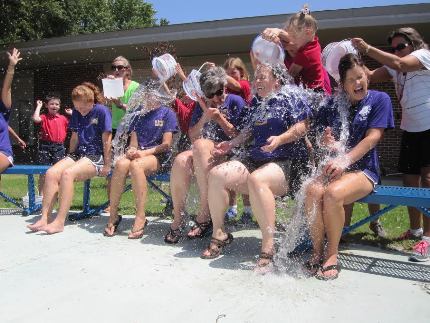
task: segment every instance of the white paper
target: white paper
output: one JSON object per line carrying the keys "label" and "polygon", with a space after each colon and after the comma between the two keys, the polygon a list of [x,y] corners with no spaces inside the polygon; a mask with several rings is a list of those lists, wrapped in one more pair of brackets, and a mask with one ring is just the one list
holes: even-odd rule
{"label": "white paper", "polygon": [[109,98],[118,98],[123,96],[124,95],[123,82],[122,78],[108,79],[110,78],[105,78],[103,79],[102,80],[104,97]]}

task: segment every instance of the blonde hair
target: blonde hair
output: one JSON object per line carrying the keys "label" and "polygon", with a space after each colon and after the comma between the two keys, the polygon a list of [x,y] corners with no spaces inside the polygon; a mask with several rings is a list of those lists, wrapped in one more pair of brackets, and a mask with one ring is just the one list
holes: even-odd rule
{"label": "blonde hair", "polygon": [[290,17],[286,23],[285,28],[286,29],[292,29],[298,32],[302,32],[305,29],[309,29],[315,33],[317,33],[316,32],[318,28],[317,24],[317,20],[311,15],[309,7],[306,3],[301,10],[297,13]]}
{"label": "blonde hair", "polygon": [[238,57],[231,57],[227,59],[224,64],[224,69],[226,70],[231,67],[233,68],[237,68],[241,73],[241,78],[249,81],[249,74],[243,61]]}
{"label": "blonde hair", "polygon": [[103,104],[104,102],[104,98],[100,90],[97,86],[92,83],[88,82],[85,82],[75,87],[72,91],[72,101],[81,101],[99,103]]}
{"label": "blonde hair", "polygon": [[123,62],[125,67],[127,68],[127,72],[125,74],[130,80],[132,76],[132,68],[130,63],[129,60],[122,56],[117,56],[112,62],[112,64],[119,61]]}

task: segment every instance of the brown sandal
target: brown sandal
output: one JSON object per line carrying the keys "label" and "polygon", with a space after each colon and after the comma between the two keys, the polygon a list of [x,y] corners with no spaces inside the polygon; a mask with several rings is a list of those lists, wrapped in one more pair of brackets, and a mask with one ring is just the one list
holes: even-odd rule
{"label": "brown sandal", "polygon": [[165,235],[164,239],[165,243],[172,244],[177,244],[180,240],[182,237],[182,232],[180,228],[176,229],[175,230],[170,227],[169,232]]}
{"label": "brown sandal", "polygon": [[128,235],[128,239],[140,239],[142,238],[144,234],[144,230],[146,227],[148,223],[148,220],[146,220],[144,226],[139,229],[135,231],[131,230],[130,234]]}
{"label": "brown sandal", "polygon": [[261,252],[258,259],[257,260],[256,267],[254,268],[254,272],[263,275],[269,273],[273,271],[273,266],[274,262],[273,261],[274,255],[273,253]]}
{"label": "brown sandal", "polygon": [[[220,240],[212,237],[209,246],[205,249],[200,257],[200,258],[205,259],[214,259],[220,256],[222,251],[224,247],[231,243],[233,241],[233,237],[231,233],[227,233],[227,238],[224,240]],[[205,256],[205,252],[207,252],[210,254],[206,255]]]}
{"label": "brown sandal", "polygon": [[[195,223],[191,228],[187,235],[189,239],[203,238],[204,237],[212,233],[212,228],[213,230],[212,224],[212,220],[209,220],[209,221],[198,223],[200,222],[195,221]],[[189,234],[192,230],[193,231],[197,229],[199,229],[199,233],[195,235],[190,236]]]}
{"label": "brown sandal", "polygon": [[[118,227],[122,220],[122,216],[120,215],[119,214],[115,222],[112,224],[111,225],[108,223],[105,228],[103,234],[106,237],[112,237],[116,234]],[[113,232],[112,234],[107,231],[107,230],[111,228],[113,228]]]}

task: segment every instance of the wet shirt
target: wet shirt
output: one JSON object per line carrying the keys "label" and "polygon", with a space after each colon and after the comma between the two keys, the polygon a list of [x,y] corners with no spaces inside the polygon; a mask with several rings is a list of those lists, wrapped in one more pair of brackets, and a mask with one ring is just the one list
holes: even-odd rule
{"label": "wet shirt", "polygon": [[130,130],[136,132],[137,136],[138,145],[140,149],[148,149],[160,145],[162,141],[164,133],[169,132],[176,133],[178,130],[177,120],[174,111],[167,107],[162,106],[136,118],[131,125]]}
{"label": "wet shirt", "polygon": [[95,104],[92,109],[87,115],[83,116],[74,108],[69,125],[70,130],[77,133],[78,137],[78,146],[76,152],[81,155],[87,156],[88,155],[103,155],[103,147],[102,134],[105,132],[112,132],[112,125],[111,114],[109,110],[106,106],[99,104]]}
{"label": "wet shirt", "polygon": [[[242,111],[246,103],[241,97],[233,94],[227,94],[226,98],[223,105],[219,109],[220,111],[226,118],[237,130],[241,123]],[[202,133],[202,138],[210,139],[217,142],[229,140],[229,138],[218,124],[213,121],[210,121],[203,126]],[[203,111],[199,104],[197,103],[191,118],[190,127],[192,127],[198,123],[203,114]]]}
{"label": "wet shirt", "polygon": [[68,118],[60,114],[53,115],[48,113],[49,114],[44,114],[40,115],[41,121],[39,136],[40,134],[40,140],[56,143],[64,143],[67,135],[67,130],[69,122]]}
{"label": "wet shirt", "polygon": [[4,154],[8,157],[13,155],[9,135],[8,126],[8,122],[10,114],[10,109],[6,108],[6,107],[2,101],[0,99],[0,152]]}
{"label": "wet shirt", "polygon": [[[393,114],[391,100],[387,94],[383,92],[369,90],[367,96],[355,106],[350,108],[346,119],[348,123],[349,134],[347,138],[346,147],[348,152],[355,147],[359,142],[365,138],[367,130],[374,128],[381,128],[385,129],[394,128]],[[320,109],[317,113],[315,119],[319,133],[322,133],[326,127],[331,127],[335,137],[339,138],[342,125],[339,107],[332,99],[328,104]],[[363,157],[348,168],[350,170],[361,170],[376,183],[378,183],[380,174],[379,167],[379,161],[376,148],[373,148],[363,156]]]}
{"label": "wet shirt", "polygon": [[244,117],[252,132],[253,137],[253,141],[248,151],[249,158],[255,161],[267,161],[279,159],[307,159],[307,150],[303,139],[299,139],[298,141],[282,145],[271,152],[265,152],[260,149],[267,144],[267,139],[272,136],[278,136],[285,132],[295,124],[310,117],[310,109],[306,102],[298,97],[291,95],[278,94],[276,97],[263,101],[256,97],[253,99],[251,107],[248,111],[248,116]]}
{"label": "wet shirt", "polygon": [[241,96],[245,101],[248,105],[251,102],[252,98],[251,90],[251,86],[249,81],[244,79],[242,79],[238,81],[240,85],[241,89],[239,91],[235,91],[231,89],[227,88],[227,93],[229,93]]}
{"label": "wet shirt", "polygon": [[328,75],[322,64],[321,55],[321,47],[317,36],[315,36],[313,40],[300,48],[294,57],[292,57],[287,54],[284,62],[287,68],[289,69],[293,63],[302,67],[302,69],[298,76],[295,79],[297,85],[302,84],[305,88],[325,90],[324,93],[331,94],[331,88]]}

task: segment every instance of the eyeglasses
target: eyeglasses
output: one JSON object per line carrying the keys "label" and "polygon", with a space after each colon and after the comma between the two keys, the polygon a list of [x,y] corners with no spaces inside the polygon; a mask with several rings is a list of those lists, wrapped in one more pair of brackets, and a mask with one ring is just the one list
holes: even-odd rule
{"label": "eyeglasses", "polygon": [[214,93],[213,93],[206,95],[206,98],[211,99],[215,96],[222,96],[224,92],[224,88],[222,88],[218,90]]}
{"label": "eyeglasses", "polygon": [[126,69],[128,68],[127,66],[119,65],[112,65],[111,68],[112,71],[123,71],[121,70]]}
{"label": "eyeglasses", "polygon": [[393,53],[397,52],[395,51],[400,51],[404,49],[410,45],[407,43],[399,43],[397,46],[393,47],[391,47],[390,51]]}

